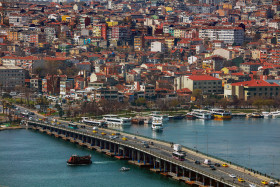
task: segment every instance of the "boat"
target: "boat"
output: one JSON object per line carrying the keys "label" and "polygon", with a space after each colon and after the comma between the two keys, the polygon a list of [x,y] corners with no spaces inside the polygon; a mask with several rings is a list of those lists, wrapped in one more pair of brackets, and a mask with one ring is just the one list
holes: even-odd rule
{"label": "boat", "polygon": [[144,124],[152,124],[153,118],[150,116],[142,118],[144,119]]}
{"label": "boat", "polygon": [[120,168],[120,171],[129,171],[131,169],[129,168],[124,167]]}
{"label": "boat", "polygon": [[161,113],[157,111],[154,111],[154,113],[153,111],[151,115],[150,113],[150,116],[158,118],[161,118],[162,121],[168,121],[169,119],[168,115],[159,114]]}
{"label": "boat", "polygon": [[207,110],[195,109],[196,110],[192,110],[194,111],[192,112],[194,116],[198,119],[208,120],[212,119],[212,117],[211,113]]}
{"label": "boat", "polygon": [[67,160],[67,165],[88,165],[92,163],[91,159],[91,155],[84,156],[72,155],[68,161]]}
{"label": "boat", "polygon": [[144,123],[144,119],[140,117],[136,117],[131,119],[131,123],[134,124],[143,125]]}
{"label": "boat", "polygon": [[168,116],[169,120],[174,119],[174,116]]}
{"label": "boat", "polygon": [[271,118],[272,116],[273,115],[269,112],[262,112],[262,114],[264,117],[265,118]]}
{"label": "boat", "polygon": [[162,122],[161,118],[158,118],[154,117],[153,119],[152,126],[152,130],[159,131],[163,130],[163,120]]}
{"label": "boat", "polygon": [[196,115],[195,117],[194,114],[191,112],[190,112],[186,114],[186,118],[189,120],[195,120],[196,119]]}
{"label": "boat", "polygon": [[275,112],[270,112],[270,113],[272,116],[272,118],[280,118],[280,111],[273,111]]}
{"label": "boat", "polygon": [[87,117],[82,117],[82,120],[79,122],[85,123],[87,125],[93,126],[97,126],[101,127],[105,126],[105,121],[103,120],[93,120]]}
{"label": "boat", "polygon": [[223,110],[224,109],[211,109],[210,112],[215,119],[231,119],[232,117],[231,112]]}
{"label": "boat", "polygon": [[172,118],[175,120],[180,120],[185,118],[185,115],[181,114],[177,115],[176,115]]}
{"label": "boat", "polygon": [[264,117],[261,113],[255,112],[254,112],[250,114],[247,114],[247,117],[252,118],[264,118]]}
{"label": "boat", "polygon": [[103,119],[107,125],[118,126],[126,126],[131,125],[131,118],[119,117],[116,115],[105,115],[104,114]]}

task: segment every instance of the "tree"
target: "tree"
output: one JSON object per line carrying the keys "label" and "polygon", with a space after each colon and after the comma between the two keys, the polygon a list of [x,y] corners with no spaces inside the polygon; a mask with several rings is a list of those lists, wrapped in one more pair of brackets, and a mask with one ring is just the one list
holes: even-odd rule
{"label": "tree", "polygon": [[264,100],[262,99],[257,99],[253,100],[253,101],[252,105],[257,107],[259,110],[264,104]]}
{"label": "tree", "polygon": [[60,119],[64,114],[64,112],[61,108],[58,112]]}
{"label": "tree", "polygon": [[145,106],[146,104],[146,99],[144,98],[138,98],[135,102],[136,105],[139,106]]}
{"label": "tree", "polygon": [[220,106],[224,109],[226,109],[230,102],[225,98],[221,99],[220,99],[218,103],[219,103]]}
{"label": "tree", "polygon": [[194,89],[192,93],[192,96],[196,98],[201,98],[202,94],[202,90],[200,89]]}
{"label": "tree", "polygon": [[277,43],[277,39],[278,38],[274,37],[271,39],[271,43],[276,45]]}

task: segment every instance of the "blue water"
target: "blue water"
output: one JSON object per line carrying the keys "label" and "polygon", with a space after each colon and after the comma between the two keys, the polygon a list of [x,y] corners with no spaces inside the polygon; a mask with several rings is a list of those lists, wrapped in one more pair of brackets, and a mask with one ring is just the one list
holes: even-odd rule
{"label": "blue water", "polygon": [[[53,186],[51,187],[60,186],[111,186],[115,187],[132,186],[139,186],[143,185],[147,186],[162,186],[166,187],[173,186],[185,186],[183,184],[151,172],[129,164],[125,161],[120,161],[78,146],[78,145],[73,144],[38,132],[23,130],[0,131],[0,186],[22,187],[29,186]],[[66,160],[73,154],[77,154],[81,155],[92,154],[93,164],[88,166],[66,166]],[[123,166],[131,168],[130,172],[119,172],[119,169]]]}
{"label": "blue water", "polygon": [[190,148],[197,149],[202,152],[248,167],[275,177],[280,178],[280,119],[257,119],[235,118],[228,121],[222,121],[212,120],[208,121],[196,120],[179,120],[177,121],[173,120],[164,125],[164,129],[162,133],[153,132],[149,126],[140,126],[134,125],[124,129],[121,129],[125,131],[146,136],[181,144]]}

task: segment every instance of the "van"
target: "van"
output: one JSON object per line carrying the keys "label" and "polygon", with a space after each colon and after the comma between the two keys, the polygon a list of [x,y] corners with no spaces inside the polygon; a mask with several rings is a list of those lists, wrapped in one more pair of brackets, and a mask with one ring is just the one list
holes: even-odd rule
{"label": "van", "polygon": [[211,165],[211,160],[207,159],[205,159],[204,162],[204,164]]}

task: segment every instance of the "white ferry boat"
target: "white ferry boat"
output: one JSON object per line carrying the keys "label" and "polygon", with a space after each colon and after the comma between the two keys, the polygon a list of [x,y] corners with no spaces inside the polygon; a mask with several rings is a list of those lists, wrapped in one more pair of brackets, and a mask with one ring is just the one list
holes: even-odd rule
{"label": "white ferry boat", "polygon": [[160,114],[161,113],[157,111],[153,111],[155,112],[151,112],[153,113],[149,115],[153,117],[159,118],[163,121],[168,121],[169,119],[168,115]]}
{"label": "white ferry boat", "polygon": [[93,120],[87,117],[82,117],[82,118],[81,122],[87,124],[85,125],[95,126],[99,126],[100,127],[105,125],[105,121],[103,120]]}
{"label": "white ferry boat", "polygon": [[280,118],[280,111],[276,110],[278,111],[270,112],[270,114],[271,114],[273,118]]}
{"label": "white ferry boat", "polygon": [[163,120],[162,122],[161,118],[153,117],[152,126],[152,130],[159,131],[163,130]]}
{"label": "white ferry boat", "polygon": [[223,110],[224,109],[211,109],[210,112],[213,116],[214,118],[219,119],[231,119],[232,117],[231,112]]}
{"label": "white ferry boat", "polygon": [[105,115],[104,114],[103,119],[107,125],[118,126],[126,126],[131,125],[131,118],[119,117],[116,115]]}
{"label": "white ferry boat", "polygon": [[272,116],[273,115],[269,112],[264,112],[266,111],[262,112],[262,114],[264,117],[265,118],[271,118]]}
{"label": "white ferry boat", "polygon": [[197,110],[193,110],[192,113],[197,119],[209,120],[213,118],[212,117],[211,113],[207,110],[195,109]]}

